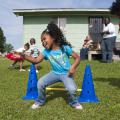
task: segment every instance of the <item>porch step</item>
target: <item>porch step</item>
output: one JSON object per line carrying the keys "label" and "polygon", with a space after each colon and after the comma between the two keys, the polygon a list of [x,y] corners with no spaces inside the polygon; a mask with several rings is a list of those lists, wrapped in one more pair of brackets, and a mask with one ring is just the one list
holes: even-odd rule
{"label": "porch step", "polygon": [[118,55],[113,55],[113,60],[116,61],[120,61],[120,56]]}

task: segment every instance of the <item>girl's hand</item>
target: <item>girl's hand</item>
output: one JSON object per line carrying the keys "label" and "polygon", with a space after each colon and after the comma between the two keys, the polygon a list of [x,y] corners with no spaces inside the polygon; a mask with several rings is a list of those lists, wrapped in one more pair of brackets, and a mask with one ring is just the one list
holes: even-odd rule
{"label": "girl's hand", "polygon": [[74,75],[76,71],[75,67],[71,66],[69,71],[68,76],[73,76]]}
{"label": "girl's hand", "polygon": [[37,58],[34,58],[30,56],[23,52],[19,54],[21,55],[20,56],[24,59],[32,63],[37,64],[43,61],[44,57],[41,53]]}
{"label": "girl's hand", "polygon": [[72,55],[71,55],[74,59],[75,60],[70,69],[68,74],[69,76],[73,76],[76,71],[76,69],[78,66],[80,62],[80,58],[78,54],[77,53],[73,51]]}

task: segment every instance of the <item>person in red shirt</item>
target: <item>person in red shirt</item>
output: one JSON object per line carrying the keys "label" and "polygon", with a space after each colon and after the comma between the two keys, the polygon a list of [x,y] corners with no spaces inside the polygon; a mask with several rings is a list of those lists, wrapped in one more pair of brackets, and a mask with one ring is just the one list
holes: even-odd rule
{"label": "person in red shirt", "polygon": [[22,67],[24,60],[20,55],[21,52],[26,52],[27,54],[27,50],[28,52],[30,45],[29,47],[29,43],[27,43],[24,45],[25,46],[14,51],[12,52],[14,53],[8,53],[6,56],[8,59],[14,61],[9,67],[10,69],[12,67],[13,69],[18,62],[19,62],[20,67],[20,71],[19,69],[20,73],[21,71],[25,71]]}

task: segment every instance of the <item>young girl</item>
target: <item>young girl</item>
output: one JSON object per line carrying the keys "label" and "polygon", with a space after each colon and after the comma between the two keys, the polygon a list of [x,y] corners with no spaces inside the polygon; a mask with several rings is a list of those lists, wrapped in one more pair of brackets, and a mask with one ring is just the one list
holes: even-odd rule
{"label": "young girl", "polygon": [[[50,63],[52,67],[52,71],[41,78],[40,79],[37,84],[39,96],[37,100],[35,102],[31,107],[33,109],[39,108],[41,106],[45,104],[46,96],[45,90],[46,86],[48,86],[57,82],[62,82],[69,93],[70,97],[69,102],[70,106],[74,107],[76,109],[82,109],[82,107],[79,103],[76,96],[76,90],[77,88],[75,83],[73,79],[73,76],[78,66],[80,61],[80,57],[72,50],[71,45],[67,42],[62,33],[60,29],[55,24],[51,23],[49,25],[48,23],[47,29],[44,30],[41,36],[41,40],[42,44],[45,49],[44,50],[36,59],[31,57],[24,54],[20,55],[23,57],[27,60],[35,64],[40,62],[44,59],[48,60]],[[71,56],[74,58],[75,62],[71,65],[70,64],[69,56]]]}
{"label": "young girl", "polygon": [[[30,49],[30,54],[33,58],[37,58],[38,57],[40,53],[38,47],[36,45],[36,40],[33,38],[31,38],[30,41],[30,46],[31,44]],[[36,73],[38,73],[38,64],[35,65],[36,69]]]}
{"label": "young girl", "polygon": [[29,45],[30,47],[29,43],[27,43],[24,45],[25,46],[16,50],[12,53],[9,53],[6,57],[9,59],[15,61],[9,66],[11,67],[15,67],[15,66],[19,61],[20,69],[19,71],[22,72],[20,71],[25,71],[22,67],[24,60],[20,55],[21,52],[26,52],[26,54],[29,49]]}

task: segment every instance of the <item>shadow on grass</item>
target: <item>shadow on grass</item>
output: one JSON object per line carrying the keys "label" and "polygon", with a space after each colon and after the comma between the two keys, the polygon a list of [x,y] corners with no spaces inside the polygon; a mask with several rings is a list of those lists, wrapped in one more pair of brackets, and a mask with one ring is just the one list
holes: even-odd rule
{"label": "shadow on grass", "polygon": [[[47,95],[46,103],[57,98],[63,98],[67,104],[68,102],[68,98],[69,96],[67,91],[53,91],[51,90],[46,92],[48,96]],[[54,88],[64,88],[60,86],[53,86],[55,87],[51,87]]]}
{"label": "shadow on grass", "polygon": [[[9,67],[7,68],[11,69],[14,69],[19,70],[20,69],[19,65],[16,65],[15,68]],[[23,69],[30,69],[30,65],[23,65]],[[38,70],[42,69],[42,67],[40,66],[38,66]]]}
{"label": "shadow on grass", "polygon": [[47,95],[50,95],[48,96],[47,97],[46,102],[46,103],[57,98],[63,98],[67,104],[68,102],[68,95],[66,91],[51,91],[47,92]]}
{"label": "shadow on grass", "polygon": [[94,79],[96,81],[109,82],[109,86],[110,85],[120,88],[120,78],[98,78]]}
{"label": "shadow on grass", "polygon": [[[30,65],[25,65],[24,64],[23,69],[30,69]],[[38,70],[42,69],[42,67],[40,66],[38,66]]]}

